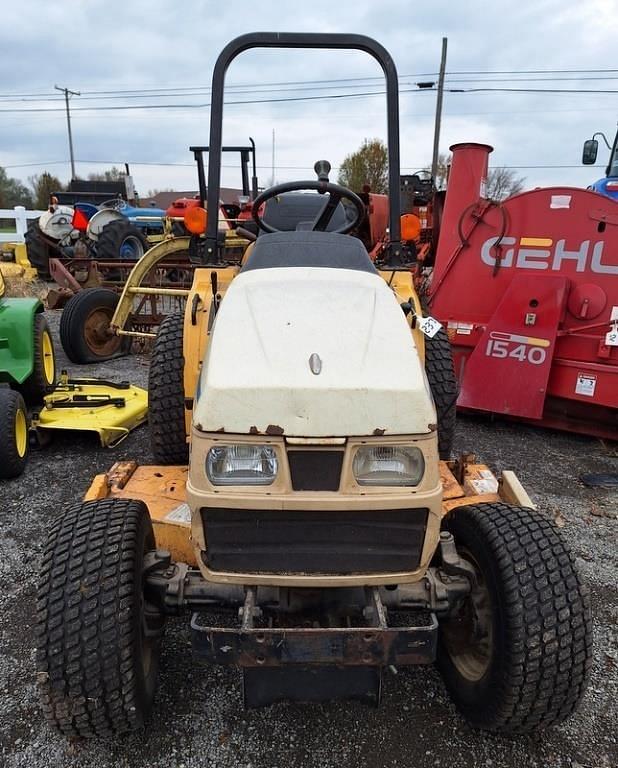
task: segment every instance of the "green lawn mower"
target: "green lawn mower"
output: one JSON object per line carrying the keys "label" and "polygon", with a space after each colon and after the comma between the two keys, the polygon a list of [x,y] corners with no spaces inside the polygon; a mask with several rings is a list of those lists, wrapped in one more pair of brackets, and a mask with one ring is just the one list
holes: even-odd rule
{"label": "green lawn mower", "polygon": [[44,314],[43,303],[37,298],[6,298],[4,280],[0,272],[0,479],[15,478],[22,473],[27,462],[29,446],[29,424],[27,407],[41,404],[45,395],[56,383],[56,368],[53,342]]}

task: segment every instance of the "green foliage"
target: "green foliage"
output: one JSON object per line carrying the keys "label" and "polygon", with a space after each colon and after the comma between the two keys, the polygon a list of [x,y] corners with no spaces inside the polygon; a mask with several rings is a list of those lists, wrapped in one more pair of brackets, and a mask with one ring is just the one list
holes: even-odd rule
{"label": "green foliage", "polygon": [[29,177],[29,182],[33,190],[34,208],[39,210],[46,209],[49,204],[51,194],[60,191],[64,191],[64,186],[60,180],[55,176],[46,171],[42,173]]}
{"label": "green foliage", "polygon": [[20,180],[9,177],[5,169],[0,166],[0,208],[13,208],[14,206],[21,205],[31,209],[33,205],[32,195],[26,186]]}
{"label": "green foliage", "polygon": [[388,190],[388,155],[386,145],[379,139],[365,139],[359,150],[345,157],[341,165],[338,176],[338,183],[356,192],[362,192],[365,185],[369,186],[371,192],[385,194]]}

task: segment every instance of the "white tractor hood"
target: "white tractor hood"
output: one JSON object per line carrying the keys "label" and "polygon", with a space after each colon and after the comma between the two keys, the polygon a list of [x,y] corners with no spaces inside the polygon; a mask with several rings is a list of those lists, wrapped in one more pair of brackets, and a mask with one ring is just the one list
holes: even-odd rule
{"label": "white tractor hood", "polygon": [[208,353],[201,373],[193,418],[196,428],[206,432],[282,434],[291,437],[336,437],[428,433],[436,422],[436,415],[424,372],[408,324],[393,292],[377,274],[349,269],[313,267],[284,267],[245,271],[235,278],[224,296],[213,327]]}

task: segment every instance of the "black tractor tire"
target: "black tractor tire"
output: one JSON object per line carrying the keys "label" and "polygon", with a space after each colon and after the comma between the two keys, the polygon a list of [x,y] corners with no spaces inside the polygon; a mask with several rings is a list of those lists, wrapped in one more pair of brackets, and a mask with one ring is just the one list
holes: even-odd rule
{"label": "black tractor tire", "polygon": [[28,221],[27,230],[24,237],[28,259],[30,263],[37,271],[40,278],[45,279],[50,279],[49,261],[52,250],[50,246],[44,239],[37,219]]}
{"label": "black tractor tire", "polygon": [[131,344],[127,337],[108,334],[109,326],[120,296],[110,289],[95,287],[81,290],[72,296],[65,306],[61,317],[59,330],[62,347],[70,361],[77,364],[96,363],[106,361],[125,353]]}
{"label": "black tractor tire", "polygon": [[16,478],[23,473],[28,459],[28,422],[25,402],[21,394],[7,387],[0,387],[0,479]]}
{"label": "black tractor tire", "polygon": [[143,727],[150,711],[156,687],[163,618],[144,598],[142,573],[145,553],[156,548],[148,507],[143,502],[128,499],[105,499],[74,504],[52,522],[42,559],[36,604],[37,676],[43,711],[48,722],[67,737],[107,737]]}
{"label": "black tractor tire", "polygon": [[56,380],[55,352],[52,337],[45,317],[41,312],[34,316],[33,331],[33,371],[26,381],[20,386],[20,390],[27,403],[36,405],[41,404],[45,395],[54,387]]}
{"label": "black tractor tire", "polygon": [[456,422],[456,404],[459,392],[458,385],[454,370],[451,346],[445,330],[441,328],[433,338],[425,337],[425,369],[435,404],[437,413],[438,446],[440,458],[445,460],[450,458],[454,439]]}
{"label": "black tractor tire", "polygon": [[122,256],[123,247],[130,243],[135,251],[135,256],[131,257],[137,259],[151,247],[147,239],[138,227],[134,225],[127,219],[118,219],[111,222],[104,227],[99,236],[96,245],[96,258],[103,261],[120,260]]}
{"label": "black tractor tire", "polygon": [[459,554],[474,564],[478,582],[456,615],[440,624],[437,662],[447,687],[458,708],[473,726],[492,731],[511,733],[527,733],[560,723],[574,711],[584,692],[592,657],[592,622],[588,591],[577,573],[573,559],[561,536],[550,521],[531,509],[496,502],[455,508],[446,519],[446,528],[453,534]]}
{"label": "black tractor tire", "polygon": [[163,465],[188,464],[189,448],[186,438],[185,416],[184,375],[183,336],[184,319],[182,314],[171,314],[164,319],[159,327],[151,355],[148,389],[149,399],[148,414],[151,444],[155,461]]}

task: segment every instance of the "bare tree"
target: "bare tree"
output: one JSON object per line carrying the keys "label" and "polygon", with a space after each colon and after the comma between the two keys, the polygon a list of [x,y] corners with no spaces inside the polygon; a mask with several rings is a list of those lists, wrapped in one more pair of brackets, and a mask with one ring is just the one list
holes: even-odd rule
{"label": "bare tree", "polygon": [[486,197],[491,200],[499,202],[511,196],[520,192],[524,189],[525,178],[517,175],[513,169],[500,167],[490,168],[488,172]]}
{"label": "bare tree", "polygon": [[113,167],[102,172],[90,173],[87,177],[89,181],[122,181],[126,174],[124,170],[112,165]]}
{"label": "bare tree", "polygon": [[[525,181],[525,177],[521,177],[512,169],[501,167],[489,168],[487,178],[486,193],[486,197],[491,200],[499,202],[511,196],[520,192],[524,189]],[[438,159],[438,170],[435,181],[436,189],[446,189],[447,185],[452,156],[441,153]]]}

